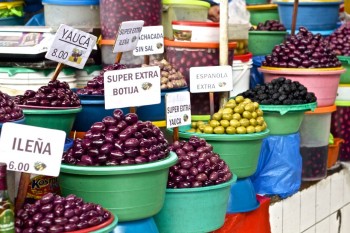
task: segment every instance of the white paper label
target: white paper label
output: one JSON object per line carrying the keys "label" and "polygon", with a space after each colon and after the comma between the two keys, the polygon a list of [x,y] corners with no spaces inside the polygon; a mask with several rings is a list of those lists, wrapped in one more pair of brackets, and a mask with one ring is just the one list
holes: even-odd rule
{"label": "white paper label", "polygon": [[183,92],[178,92],[170,93],[166,94],[166,114],[167,128],[172,128],[191,124],[191,113],[190,94],[187,90]]}
{"label": "white paper label", "polygon": [[163,26],[150,26],[146,27],[143,27],[138,41],[137,46],[133,51],[133,55],[137,56],[146,55],[159,54],[163,54],[164,52],[164,43],[163,30]]}
{"label": "white paper label", "polygon": [[66,135],[65,131],[44,128],[18,124],[12,123],[5,123],[2,128],[0,140],[0,161],[7,163],[7,169],[13,171],[31,173],[40,175],[57,176],[59,175],[60,168]]}
{"label": "white paper label", "polygon": [[190,67],[190,91],[191,93],[214,92],[218,92],[231,91],[233,88],[232,66],[209,66],[207,67]]}
{"label": "white paper label", "polygon": [[115,42],[113,50],[113,53],[131,51],[135,49],[138,42],[141,31],[144,24],[144,20],[137,20],[135,21],[126,21],[121,23],[118,32]]}
{"label": "white paper label", "polygon": [[160,69],[157,65],[148,67],[128,69],[109,71],[104,73],[104,82],[105,104],[105,109],[110,109],[128,107],[145,106],[143,105],[159,104],[161,100],[160,77]]}
{"label": "white paper label", "polygon": [[56,33],[54,40],[48,52],[46,53],[45,58],[77,68],[83,69],[86,62],[89,57],[92,50],[96,44],[97,39],[96,36],[90,34],[63,24],[62,23]]}

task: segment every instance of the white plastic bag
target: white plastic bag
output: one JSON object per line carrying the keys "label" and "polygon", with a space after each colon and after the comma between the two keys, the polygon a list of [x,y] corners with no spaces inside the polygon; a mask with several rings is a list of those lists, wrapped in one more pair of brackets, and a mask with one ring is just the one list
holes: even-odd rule
{"label": "white plastic bag", "polygon": [[231,24],[250,24],[250,14],[248,10],[246,8],[246,4],[245,0],[233,0],[229,2],[228,7],[228,23]]}

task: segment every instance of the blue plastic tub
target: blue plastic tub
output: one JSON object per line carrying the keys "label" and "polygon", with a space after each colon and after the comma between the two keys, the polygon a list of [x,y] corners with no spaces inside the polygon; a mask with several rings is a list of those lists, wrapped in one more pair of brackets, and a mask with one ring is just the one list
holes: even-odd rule
{"label": "blue plastic tub", "polygon": [[124,222],[118,223],[117,227],[110,233],[159,233],[158,229],[153,218],[148,218],[139,220],[134,221]]}
{"label": "blue plastic tub", "polygon": [[160,121],[165,120],[165,96],[167,93],[183,91],[188,91],[187,87],[183,88],[181,88],[164,91],[161,92],[161,102],[160,104],[150,105],[139,107],[138,106],[136,111],[140,120],[145,121]]}
{"label": "blue plastic tub", "polygon": [[[88,130],[93,123],[102,121],[102,119],[106,116],[112,116],[113,114],[114,109],[105,110],[105,104],[104,97],[102,96],[80,96],[79,94],[80,99],[81,99],[82,111],[77,114],[74,124],[73,123],[72,131],[85,132]],[[129,108],[122,108],[122,109],[124,113],[125,114],[129,112]]]}
{"label": "blue plastic tub", "polygon": [[[339,20],[339,7],[342,2],[299,2],[296,25],[296,30],[301,26],[305,27],[309,30],[333,30],[337,27],[337,23]],[[292,2],[276,2],[278,5],[278,9],[280,20],[289,31],[291,29],[294,1]]]}
{"label": "blue plastic tub", "polygon": [[232,184],[227,208],[227,213],[239,213],[252,211],[258,208],[260,204],[257,199],[255,190],[250,178],[245,178],[243,179],[239,179],[234,183]]}

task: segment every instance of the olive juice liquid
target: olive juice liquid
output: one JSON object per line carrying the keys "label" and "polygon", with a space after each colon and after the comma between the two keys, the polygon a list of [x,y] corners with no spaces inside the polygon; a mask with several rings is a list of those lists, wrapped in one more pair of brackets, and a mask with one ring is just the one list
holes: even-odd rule
{"label": "olive juice liquid", "polygon": [[8,193],[7,187],[6,170],[7,166],[6,163],[0,163],[0,233],[13,233],[15,232],[14,223],[15,220],[14,215],[14,208],[13,204],[10,200]]}

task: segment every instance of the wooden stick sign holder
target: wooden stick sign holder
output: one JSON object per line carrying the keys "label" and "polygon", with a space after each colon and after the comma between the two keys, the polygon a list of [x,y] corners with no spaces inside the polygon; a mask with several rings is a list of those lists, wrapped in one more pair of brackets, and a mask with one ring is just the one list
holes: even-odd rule
{"label": "wooden stick sign holder", "polygon": [[292,18],[291,33],[292,36],[295,35],[296,24],[298,9],[299,0],[294,0],[293,14]]}
{"label": "wooden stick sign holder", "polygon": [[174,127],[173,130],[173,142],[180,140],[179,139],[179,128],[178,127]]}
{"label": "wooden stick sign holder", "polygon": [[51,79],[51,81],[55,81],[58,77],[58,76],[62,70],[64,66],[64,64],[62,63],[58,63],[58,65],[57,65],[53,75]]}

